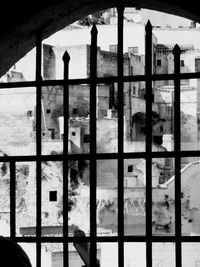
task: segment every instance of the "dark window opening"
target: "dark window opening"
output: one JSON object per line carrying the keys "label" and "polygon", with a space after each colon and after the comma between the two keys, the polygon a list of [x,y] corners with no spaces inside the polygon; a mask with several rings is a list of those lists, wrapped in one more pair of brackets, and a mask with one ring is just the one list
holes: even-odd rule
{"label": "dark window opening", "polygon": [[49,194],[49,200],[50,202],[54,202],[57,201],[57,191],[50,191]]}
{"label": "dark window opening", "polygon": [[184,67],[185,65],[184,60],[181,60],[181,67]]}
{"label": "dark window opening", "polygon": [[89,143],[90,141],[90,136],[91,135],[87,134],[85,135],[84,136],[84,143]]}
{"label": "dark window opening", "polygon": [[32,117],[33,115],[33,111],[32,110],[28,110],[27,113],[27,117]]}
{"label": "dark window opening", "polygon": [[146,134],[146,127],[142,127],[144,126],[140,127],[140,133],[142,134]]}
{"label": "dark window opening", "polygon": [[49,110],[48,108],[46,111],[47,114],[50,114],[51,112],[50,108]]}
{"label": "dark window opening", "polygon": [[127,172],[133,172],[133,165],[129,165],[127,170],[129,171]]}
{"label": "dark window opening", "polygon": [[48,129],[51,133],[51,139],[55,139],[55,129],[48,128],[50,129]]}
{"label": "dark window opening", "polygon": [[71,134],[72,136],[76,136],[76,132],[72,132]]}
{"label": "dark window opening", "polygon": [[78,108],[73,108],[73,115],[78,115]]}
{"label": "dark window opening", "polygon": [[161,60],[159,58],[157,61],[157,66],[161,66]]}

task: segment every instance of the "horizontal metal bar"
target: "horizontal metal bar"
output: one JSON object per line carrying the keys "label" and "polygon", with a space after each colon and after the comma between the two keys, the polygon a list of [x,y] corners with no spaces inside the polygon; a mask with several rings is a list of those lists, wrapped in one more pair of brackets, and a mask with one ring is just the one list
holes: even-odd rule
{"label": "horizontal metal bar", "polygon": [[[200,242],[200,236],[179,236],[181,237],[173,236],[154,236],[150,237],[146,236],[126,236],[122,237],[114,236],[96,236],[95,239],[96,242],[120,242],[118,241],[127,242],[148,242],[146,241],[158,242]],[[75,242],[89,242],[95,238],[89,237],[91,236],[79,237],[68,237],[67,240],[63,237],[43,236],[39,237],[39,238],[35,236],[23,236],[21,237],[17,236],[13,238],[16,242],[31,243],[35,243],[39,242],[46,243],[61,243],[66,242],[70,243]]]}
{"label": "horizontal metal bar", "polygon": [[[0,83],[0,89],[13,88],[35,87],[39,85],[44,86],[50,86],[48,85],[57,86],[64,86],[67,82],[63,80],[44,80],[42,81],[30,81],[18,82]],[[152,81],[167,80],[174,80],[175,76],[175,74],[153,74],[148,77],[149,80],[149,77]],[[130,81],[134,82],[142,81],[146,81],[146,75],[138,75],[134,76],[123,76],[122,79],[123,82],[130,82]],[[96,77],[96,83],[114,83],[119,81],[119,77],[117,76],[113,76],[111,77]],[[83,78],[81,79],[69,79],[68,81],[68,85],[91,84],[91,79],[89,78]],[[200,72],[193,72],[191,73],[181,73],[179,76],[180,79],[199,79],[200,77]]]}
{"label": "horizontal metal bar", "polygon": [[[143,152],[137,152],[118,154],[120,153],[100,153],[95,155],[96,160],[113,159],[117,159],[122,158],[126,159],[135,158],[150,158],[148,157],[157,158],[167,158],[174,157],[177,155],[181,157],[200,157],[200,150],[192,151],[181,151],[177,153],[176,151],[171,151],[153,152],[153,151],[149,153]],[[38,159],[38,156],[6,156],[0,157],[0,162],[35,162],[39,160],[42,162],[45,161],[62,161],[67,159],[68,160],[77,160],[82,159],[89,160],[94,157],[93,155],[89,154],[71,154],[67,155],[41,155]]]}

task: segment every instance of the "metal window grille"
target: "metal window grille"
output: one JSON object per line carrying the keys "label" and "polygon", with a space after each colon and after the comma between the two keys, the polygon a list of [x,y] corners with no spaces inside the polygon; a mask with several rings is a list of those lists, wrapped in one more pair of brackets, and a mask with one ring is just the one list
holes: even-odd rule
{"label": "metal window grille", "polygon": [[[110,77],[97,77],[97,38],[98,34],[95,24],[92,29],[91,37],[90,77],[85,79],[68,79],[68,70],[70,59],[67,52],[63,55],[64,67],[64,80],[42,80],[41,75],[41,54],[42,32],[38,32],[36,38],[36,81],[7,83],[0,84],[0,88],[5,88],[36,87],[37,92],[36,101],[37,110],[36,115],[36,156],[11,156],[1,157],[0,162],[10,162],[10,231],[10,237],[17,242],[30,242],[36,243],[36,266],[41,267],[41,243],[46,242],[58,242],[63,244],[63,251],[64,267],[68,266],[68,243],[75,242],[90,242],[90,265],[95,267],[96,263],[97,242],[118,242],[118,263],[119,267],[124,267],[124,242],[146,242],[146,257],[147,267],[152,267],[152,242],[174,242],[176,250],[176,266],[182,266],[181,246],[182,242],[200,242],[200,237],[196,236],[190,237],[181,235],[181,192],[180,161],[181,157],[196,157],[200,156],[200,151],[181,151],[180,146],[180,79],[193,79],[200,78],[200,73],[180,73],[180,55],[181,51],[178,45],[173,48],[174,60],[174,74],[152,74],[152,27],[149,21],[146,26],[146,36],[145,75],[127,76],[123,76],[123,18],[124,6],[118,6],[118,44],[117,48],[118,64],[118,75]],[[41,230],[41,165],[42,161],[63,161],[64,164],[71,159],[86,159],[90,161],[90,197],[90,236],[80,237],[76,237],[68,236],[68,180],[63,178],[63,237],[54,237],[42,236]],[[175,158],[175,236],[152,236],[152,183],[151,179],[152,167],[152,158]],[[124,236],[124,160],[129,158],[142,158],[146,159],[146,235],[142,236]],[[98,159],[115,159],[118,163],[118,236],[97,236],[96,227],[96,187],[97,183],[96,178],[96,165]],[[174,109],[175,132],[174,136],[175,146],[174,151],[170,152],[152,152],[152,82],[160,80],[173,80],[175,89],[175,111]],[[146,123],[146,151],[138,153],[124,153],[123,140],[124,136],[123,127],[124,112],[123,95],[123,90],[124,82],[131,82],[145,81],[146,85],[146,112],[147,116]],[[64,88],[64,149],[62,155],[41,155],[41,108],[42,86],[49,86],[62,85]],[[36,162],[37,191],[36,236],[28,236],[16,237],[16,222],[15,213],[16,205],[15,178],[16,162],[22,162],[29,161]],[[96,146],[96,87],[98,83],[114,83],[118,83],[118,99],[121,99],[118,104],[118,153],[97,153]],[[69,85],[82,84],[90,84],[90,154],[78,154],[74,155],[68,154],[68,129]],[[66,173],[68,173],[68,163],[63,165],[63,177],[66,178]]]}

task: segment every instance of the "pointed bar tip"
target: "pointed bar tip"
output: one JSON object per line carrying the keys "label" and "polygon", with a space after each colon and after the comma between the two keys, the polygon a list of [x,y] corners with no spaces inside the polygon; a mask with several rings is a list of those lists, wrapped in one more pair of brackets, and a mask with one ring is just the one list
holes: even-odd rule
{"label": "pointed bar tip", "polygon": [[152,25],[150,21],[151,20],[148,20],[145,28],[148,29],[152,29]]}
{"label": "pointed bar tip", "polygon": [[120,11],[122,13],[124,13],[125,6],[123,4],[119,4],[117,7],[117,11],[119,15]]}
{"label": "pointed bar tip", "polygon": [[181,52],[180,46],[177,44],[176,44],[173,49],[173,54],[180,54]]}
{"label": "pointed bar tip", "polygon": [[69,62],[70,58],[70,56],[67,50],[66,50],[62,58],[64,62]]}
{"label": "pointed bar tip", "polygon": [[95,23],[94,22],[91,30],[91,34],[94,35],[92,34],[97,34],[98,32],[97,28]]}

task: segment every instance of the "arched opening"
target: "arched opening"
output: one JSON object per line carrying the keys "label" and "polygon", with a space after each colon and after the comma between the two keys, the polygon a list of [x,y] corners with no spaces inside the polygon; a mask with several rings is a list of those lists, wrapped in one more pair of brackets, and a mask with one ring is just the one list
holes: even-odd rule
{"label": "arched opening", "polygon": [[[66,26],[80,18],[98,11],[113,7],[118,5],[118,1],[109,2],[105,1],[95,2],[97,1],[77,1],[75,4],[66,0],[60,1],[44,1],[42,5],[33,1],[30,6],[23,1],[16,3],[12,2],[12,10],[16,11],[11,13],[10,4],[3,2],[4,18],[1,18],[1,33],[0,60],[1,64],[0,71],[0,76],[4,74],[11,66],[35,46],[36,32],[43,30],[43,38],[46,38]],[[139,3],[136,1],[124,1],[124,6],[135,6],[141,8],[147,8],[152,10],[156,10],[184,17],[199,22],[200,20],[198,12],[198,6],[196,1],[189,7],[186,2],[173,1],[173,3],[167,0],[154,2],[144,0]]]}
{"label": "arched opening", "polygon": [[[109,55],[99,50],[95,44],[83,48],[90,57],[90,79],[68,79],[68,72],[69,54],[64,52],[64,81],[52,80],[57,65],[48,66],[49,58],[56,61],[56,51],[47,46],[45,59],[48,67],[44,73],[47,81],[41,79],[41,35],[37,35],[37,71],[36,82],[17,84],[13,86],[9,83],[4,85],[12,89],[16,86],[36,86],[37,110],[27,110],[27,117],[29,121],[33,119],[33,113],[36,119],[35,133],[37,154],[32,157],[15,156],[6,158],[10,165],[11,183],[11,237],[18,241],[32,241],[36,243],[38,253],[36,258],[37,266],[41,266],[40,259],[42,242],[60,243],[66,253],[68,244],[73,253],[72,243],[87,266],[89,256],[94,264],[99,252],[99,243],[103,242],[102,251],[105,259],[101,259],[101,264],[107,264],[109,260],[106,249],[110,248],[108,243],[113,240],[114,265],[118,262],[120,266],[132,264],[132,260],[128,252],[131,248],[126,241],[133,243],[132,250],[138,248],[135,241],[140,241],[142,257],[146,260],[142,261],[139,257],[134,259],[137,264],[151,266],[152,262],[159,266],[162,262],[159,258],[160,248],[156,247],[154,241],[158,241],[157,235],[161,235],[160,246],[171,256],[172,264],[181,261],[181,246],[185,239],[183,237],[185,233],[181,232],[182,209],[180,195],[181,190],[180,181],[180,167],[181,159],[184,155],[197,156],[198,152],[181,153],[180,145],[180,66],[185,67],[185,61],[181,62],[179,56],[179,48],[172,49],[168,47],[163,49],[174,54],[175,68],[169,70],[171,75],[161,76],[166,82],[166,87],[159,83],[157,96],[161,96],[162,101],[169,90],[174,91],[165,106],[171,115],[173,110],[171,107],[175,102],[173,123],[177,122],[174,135],[175,143],[175,151],[169,125],[167,132],[168,136],[167,145],[168,151],[161,146],[161,142],[157,137],[156,145],[152,146],[153,126],[158,124],[159,116],[152,108],[154,97],[152,93],[152,81],[161,81],[160,77],[152,76],[152,33],[147,29],[146,48],[147,46],[145,73],[134,73],[134,65],[131,65],[130,54],[137,54],[136,49],[130,49],[129,54],[124,56],[123,51],[121,31],[119,31],[118,46],[111,48],[118,51],[118,57],[113,50],[112,60],[118,65],[114,75],[100,77],[96,76],[99,67],[96,58],[97,54],[106,61]],[[23,182],[30,187],[34,185],[37,191],[36,203],[34,209],[37,214],[34,227],[22,227],[21,232],[24,236],[15,236],[16,218],[12,215],[15,210],[15,172],[23,174],[24,178]],[[141,99],[146,112],[131,113],[132,105],[127,99],[138,97],[133,84],[141,81],[145,83],[145,91]],[[58,146],[57,139],[64,144],[63,150],[60,155],[55,151],[46,154],[42,152],[41,141],[49,138],[54,142],[57,150]],[[28,161],[37,162],[36,166],[31,171],[36,173],[38,180],[33,182],[27,178],[30,171],[28,167],[15,162]],[[123,137],[129,135],[128,131],[135,123],[137,127],[136,141],[142,142],[136,147]],[[90,229],[85,237],[83,232],[76,232],[78,225],[68,224],[68,219],[88,224]],[[98,125],[104,140],[108,138],[110,142],[104,144],[105,150],[98,151],[98,136],[96,140],[96,129]],[[67,158],[69,162],[61,167],[67,177],[69,172],[69,181],[60,179],[60,173],[52,174],[52,168],[57,168],[60,163],[64,163]],[[90,183],[90,188],[84,191],[85,200],[78,198],[76,189],[84,182],[86,186]],[[62,227],[58,229],[45,224],[51,218],[59,218]],[[41,214],[42,200],[42,190],[47,190],[48,204],[45,211]],[[75,210],[74,218],[67,213],[72,210],[77,202],[82,208],[78,218]],[[190,78],[199,78],[198,73],[184,73],[181,78],[186,80]],[[83,235],[83,241],[90,243],[90,256],[88,246],[80,246],[78,233]],[[123,11],[119,9],[119,25],[117,30],[122,30],[123,22]],[[64,267],[73,255],[64,253]],[[25,202],[21,198],[17,212],[24,208]],[[55,265],[60,255],[54,251],[53,260]],[[52,95],[47,92],[56,89],[56,97],[52,100]],[[193,92],[195,88],[188,88],[188,83],[183,92]],[[6,176],[7,172],[5,163],[2,167],[2,175]],[[175,159],[176,182],[172,176]],[[91,33],[94,43],[96,30],[94,26]],[[72,102],[75,90],[79,98],[77,101]],[[61,238],[56,239],[52,238],[51,233],[61,235]],[[127,72],[124,79],[123,64],[127,66]],[[59,194],[63,188],[71,189],[66,193]],[[156,101],[159,105],[159,113],[164,102]],[[46,250],[56,249],[47,243]],[[99,238],[101,226],[103,227],[102,238]],[[57,201],[57,210],[51,209]],[[164,176],[161,183],[156,177]],[[194,122],[189,116],[189,126]],[[159,193],[167,188],[167,194]],[[173,236],[168,245],[168,236]],[[124,120],[124,114],[129,118],[129,120]],[[163,128],[159,126],[159,131],[163,133]],[[108,132],[103,132],[102,128],[107,128]],[[88,180],[88,172],[93,179]],[[28,235],[33,235],[34,239],[29,239]],[[162,62],[156,61],[159,68]],[[135,63],[138,57],[134,57],[133,61]],[[109,188],[105,195],[105,187]],[[6,161],[5,153],[2,160]],[[66,95],[71,89],[71,95]],[[125,123],[129,127],[122,127]],[[69,236],[72,232],[76,236]],[[104,111],[108,110],[107,117]],[[95,214],[98,218],[95,223]],[[151,24],[146,25],[151,29]],[[66,111],[66,107],[72,108]],[[128,149],[124,149],[126,143]],[[106,239],[111,235],[112,239]]]}

